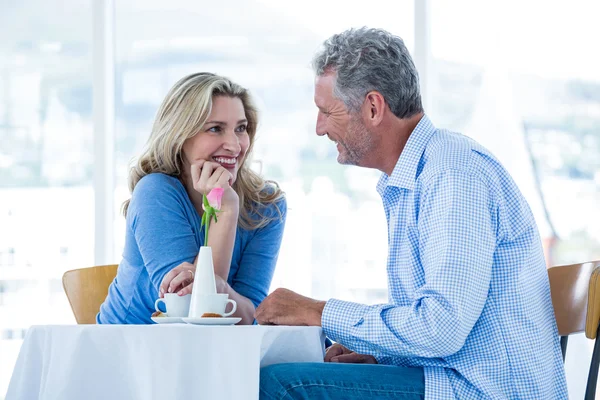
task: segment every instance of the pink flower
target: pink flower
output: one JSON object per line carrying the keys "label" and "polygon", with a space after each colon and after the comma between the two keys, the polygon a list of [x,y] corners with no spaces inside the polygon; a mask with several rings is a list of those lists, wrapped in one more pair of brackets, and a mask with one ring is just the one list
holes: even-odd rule
{"label": "pink flower", "polygon": [[207,197],[208,203],[209,201],[210,206],[217,210],[221,210],[221,202],[224,191],[224,189],[219,187],[215,188],[214,188],[208,193]]}

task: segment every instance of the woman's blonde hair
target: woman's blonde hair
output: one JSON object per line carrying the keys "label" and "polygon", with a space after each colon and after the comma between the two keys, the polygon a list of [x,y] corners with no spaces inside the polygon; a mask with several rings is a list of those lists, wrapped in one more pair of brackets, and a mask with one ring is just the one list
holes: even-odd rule
{"label": "woman's blonde hair", "polygon": [[[207,120],[212,110],[212,101],[214,96],[226,96],[238,98],[242,101],[247,121],[247,130],[249,137],[249,146],[245,158],[240,166],[233,188],[239,196],[240,206],[239,225],[245,229],[256,229],[264,226],[275,218],[281,217],[281,212],[276,205],[277,215],[265,215],[261,206],[274,204],[285,195],[274,181],[266,181],[248,167],[255,139],[258,120],[258,113],[249,93],[246,89],[224,77],[209,73],[195,73],[181,79],[173,86],[160,106],[148,141],[144,150],[131,169],[128,182],[130,191],[133,192],[136,185],[144,176],[153,173],[162,173],[177,177],[181,177],[183,163],[182,148],[185,141],[199,132]],[[130,200],[126,200],[122,207],[123,213],[126,217]]]}

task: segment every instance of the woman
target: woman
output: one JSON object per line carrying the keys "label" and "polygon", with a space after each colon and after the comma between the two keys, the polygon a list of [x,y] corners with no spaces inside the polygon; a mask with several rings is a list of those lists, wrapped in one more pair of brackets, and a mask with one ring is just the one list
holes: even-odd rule
{"label": "woman", "polygon": [[286,207],[284,195],[275,182],[266,182],[248,167],[257,127],[257,112],[247,90],[223,77],[208,73],[196,73],[181,79],[170,91],[160,107],[146,148],[130,173],[129,184],[133,197],[122,205],[127,224],[125,248],[118,272],[97,317],[97,323],[150,324],[156,298],[170,292],[183,295],[191,292],[195,268],[193,263],[204,240],[204,233],[201,227],[202,196],[217,186],[225,189],[217,222],[211,222],[208,241],[212,248],[217,288],[218,293],[226,293],[239,305],[234,316],[241,317],[243,324],[253,324],[255,307],[267,296],[284,230]]}

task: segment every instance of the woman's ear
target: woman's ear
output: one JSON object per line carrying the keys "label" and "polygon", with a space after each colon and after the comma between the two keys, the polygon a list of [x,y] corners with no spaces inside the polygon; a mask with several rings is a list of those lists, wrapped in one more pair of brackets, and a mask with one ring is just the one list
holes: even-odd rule
{"label": "woman's ear", "polygon": [[177,159],[180,166],[183,166],[185,164],[184,155],[183,151],[181,149],[176,156],[176,160]]}

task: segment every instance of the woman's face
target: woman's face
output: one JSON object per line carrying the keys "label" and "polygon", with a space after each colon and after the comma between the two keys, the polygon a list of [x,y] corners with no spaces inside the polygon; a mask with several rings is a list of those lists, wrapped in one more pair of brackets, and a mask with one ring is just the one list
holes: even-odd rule
{"label": "woman's face", "polygon": [[204,160],[218,163],[228,170],[233,176],[234,181],[248,149],[250,141],[247,129],[248,122],[245,116],[245,112],[241,98],[219,95],[212,98],[212,111],[205,124],[195,136],[186,140],[183,146],[184,173],[189,173],[190,165]]}

